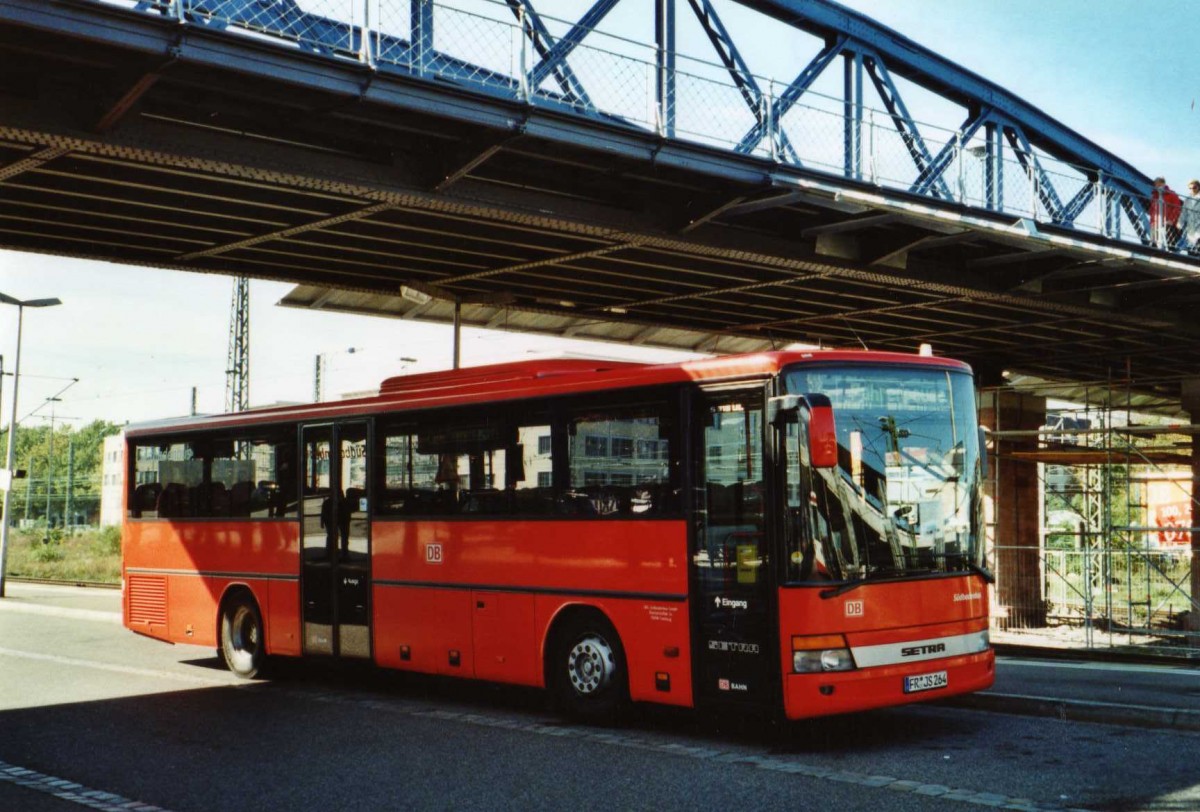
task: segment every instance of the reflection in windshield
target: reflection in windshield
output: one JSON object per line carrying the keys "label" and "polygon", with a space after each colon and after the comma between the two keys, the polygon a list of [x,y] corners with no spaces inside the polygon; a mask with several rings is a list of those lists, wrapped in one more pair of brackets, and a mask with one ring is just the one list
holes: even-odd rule
{"label": "reflection in windshield", "polygon": [[833,404],[838,437],[839,464],[833,469],[813,469],[808,463],[805,424],[787,426],[787,481],[789,580],[855,581],[866,578],[968,570],[982,564],[981,479],[974,390],[971,377],[963,372],[932,368],[865,366],[813,366],[792,368],[784,374],[787,393],[821,393]]}

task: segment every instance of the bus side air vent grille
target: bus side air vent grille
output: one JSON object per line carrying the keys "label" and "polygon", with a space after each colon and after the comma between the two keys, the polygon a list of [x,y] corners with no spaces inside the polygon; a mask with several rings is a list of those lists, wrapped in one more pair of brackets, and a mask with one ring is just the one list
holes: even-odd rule
{"label": "bus side air vent grille", "polygon": [[167,622],[167,591],[166,578],[159,576],[130,575],[128,580],[129,616],[130,623],[145,623],[165,626]]}

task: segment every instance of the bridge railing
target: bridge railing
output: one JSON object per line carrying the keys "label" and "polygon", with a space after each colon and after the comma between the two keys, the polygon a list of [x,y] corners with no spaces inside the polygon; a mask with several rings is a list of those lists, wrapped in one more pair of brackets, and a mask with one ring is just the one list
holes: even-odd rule
{"label": "bridge railing", "polygon": [[937,200],[1143,244],[1151,243],[1147,196],[1124,179],[1112,178],[1096,168],[1074,165],[1031,145],[1019,127],[1002,119],[968,122],[958,129],[917,121],[902,106],[886,109],[823,94],[790,80],[750,73],[731,45],[713,62],[680,53],[666,55],[660,46],[529,10],[525,0],[91,0],[180,19],[185,24],[220,29],[342,60],[356,60],[380,71],[404,73],[644,131]]}

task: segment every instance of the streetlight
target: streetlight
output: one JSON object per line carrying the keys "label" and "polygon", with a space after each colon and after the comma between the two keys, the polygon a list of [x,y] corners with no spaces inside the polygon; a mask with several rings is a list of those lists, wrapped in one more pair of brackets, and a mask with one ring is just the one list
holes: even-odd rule
{"label": "streetlight", "polygon": [[21,300],[0,293],[0,303],[12,305],[18,307],[18,318],[12,401],[5,467],[0,483],[4,486],[3,511],[0,521],[0,598],[5,597],[5,573],[8,535],[10,522],[10,503],[14,470],[15,437],[17,428],[17,415],[21,338],[23,319],[23,312],[26,307],[41,308],[63,304],[58,298]]}
{"label": "streetlight", "polygon": [[49,447],[47,458],[47,471],[46,514],[45,533],[42,544],[48,544],[50,540],[51,514],[52,473],[54,440],[55,404],[63,400],[58,397],[50,397],[45,400],[51,404]]}

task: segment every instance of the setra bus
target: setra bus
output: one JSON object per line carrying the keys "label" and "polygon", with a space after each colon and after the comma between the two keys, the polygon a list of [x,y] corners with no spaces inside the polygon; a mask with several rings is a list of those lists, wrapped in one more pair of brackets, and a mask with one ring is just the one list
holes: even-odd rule
{"label": "setra bus", "polygon": [[779,711],[791,719],[863,710],[983,689],[994,682],[994,656],[989,644],[982,491],[986,465],[969,366],[937,357],[861,351],[784,351],[657,365],[579,360],[529,361],[389,378],[374,397],[156,422],[127,430],[127,517],[123,529],[123,618],[128,629],[163,640],[216,647],[230,670],[248,679],[261,673],[273,657],[361,659],[383,667],[546,688],[557,706],[576,715],[599,717],[629,701]]}

